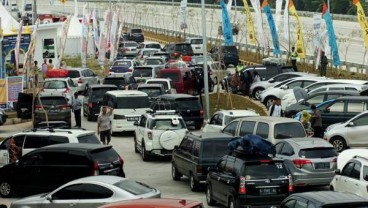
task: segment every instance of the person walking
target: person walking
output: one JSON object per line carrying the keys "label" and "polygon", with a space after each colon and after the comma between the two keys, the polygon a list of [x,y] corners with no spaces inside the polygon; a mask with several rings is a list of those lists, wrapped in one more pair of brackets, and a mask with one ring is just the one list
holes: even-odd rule
{"label": "person walking", "polygon": [[49,59],[48,67],[48,71],[52,70],[54,67],[52,61],[52,59]]}
{"label": "person walking", "polygon": [[38,62],[36,61],[34,61],[34,65],[33,63],[31,73],[30,79],[30,83],[32,83],[32,86],[37,87],[38,85],[38,77],[39,71]]}
{"label": "person walking", "polygon": [[320,74],[321,78],[322,76],[326,76],[327,67],[328,63],[328,60],[325,54],[325,52],[322,52],[321,57],[321,62],[320,60],[321,68]]}
{"label": "person walking", "polygon": [[78,98],[78,94],[77,91],[74,95],[74,97],[72,101],[72,109],[74,113],[75,117],[76,124],[75,127],[79,127],[80,129],[81,125],[81,113],[82,101]]}
{"label": "person walking", "polygon": [[[110,143],[111,139],[111,121],[110,117],[114,109],[108,106],[103,106],[102,109],[102,114],[98,116],[97,123],[97,132],[100,136],[100,138],[101,142],[105,145],[106,143],[107,145]],[[107,112],[108,108],[110,110]]]}
{"label": "person walking", "polygon": [[48,66],[47,61],[48,60],[44,59],[44,62],[41,66],[41,70],[43,77],[44,80],[46,77],[47,72],[48,70]]}
{"label": "person walking", "polygon": [[322,120],[320,111],[317,109],[315,105],[312,105],[311,108],[312,112],[310,120],[311,124],[312,127],[314,131],[314,135],[312,136],[316,137],[323,138],[323,133],[324,135],[322,124]]}
{"label": "person walking", "polygon": [[292,47],[291,58],[292,66],[295,72],[296,72],[298,71],[296,63],[297,63],[297,59],[298,55],[295,49],[295,47]]}
{"label": "person walking", "polygon": [[279,98],[277,98],[273,100],[273,104],[269,107],[269,116],[274,117],[283,117],[283,114],[281,106],[281,99]]}

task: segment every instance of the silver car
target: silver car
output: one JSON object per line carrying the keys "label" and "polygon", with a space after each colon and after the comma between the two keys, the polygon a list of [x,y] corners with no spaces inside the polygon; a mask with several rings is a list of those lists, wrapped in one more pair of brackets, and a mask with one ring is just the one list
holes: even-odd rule
{"label": "silver car", "polygon": [[86,91],[88,88],[88,86],[99,84],[100,84],[99,78],[98,77],[91,69],[87,68],[69,68],[68,71],[68,77],[70,77],[73,81],[75,83],[78,85],[77,90],[79,92],[86,92]]}
{"label": "silver car", "polygon": [[320,185],[329,185],[335,174],[334,172],[337,168],[337,153],[334,147],[326,141],[319,138],[294,138],[292,139],[286,139],[276,144],[276,157],[280,159],[284,159],[284,163],[292,176],[293,184],[295,186]]}
{"label": "silver car", "polygon": [[14,202],[10,206],[10,208],[22,208],[26,207],[31,208],[41,207],[45,208],[64,207],[70,207],[74,206],[80,208],[87,208],[98,207],[105,204],[130,199],[153,198],[161,198],[161,192],[142,183],[116,176],[111,176],[105,175],[103,176],[92,176],[78,179],[70,182],[58,188],[52,192],[27,197]]}

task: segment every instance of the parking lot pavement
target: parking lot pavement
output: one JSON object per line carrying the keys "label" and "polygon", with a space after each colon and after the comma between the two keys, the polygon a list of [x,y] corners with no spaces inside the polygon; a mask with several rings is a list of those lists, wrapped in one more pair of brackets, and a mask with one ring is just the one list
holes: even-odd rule
{"label": "parking lot pavement", "polygon": [[32,123],[31,121],[27,121],[27,122],[15,124],[10,125],[6,125],[0,126],[0,138],[8,137],[9,136],[15,133],[17,133],[26,129],[28,129],[32,128]]}

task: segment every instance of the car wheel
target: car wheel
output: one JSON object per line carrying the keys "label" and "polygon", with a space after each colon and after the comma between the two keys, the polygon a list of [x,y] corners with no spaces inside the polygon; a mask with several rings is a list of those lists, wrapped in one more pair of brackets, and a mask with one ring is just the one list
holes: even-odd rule
{"label": "car wheel", "polygon": [[143,161],[149,161],[150,159],[149,153],[147,152],[145,148],[144,141],[142,141],[143,145],[142,143],[142,153],[141,151]]}
{"label": "car wheel", "polygon": [[261,99],[260,95],[264,89],[262,88],[257,88],[254,90],[253,91],[252,95],[253,97],[254,98],[257,100],[260,100]]}
{"label": "car wheel", "polygon": [[172,165],[172,177],[174,181],[179,181],[182,176],[182,174],[180,174],[174,164],[173,162]]}
{"label": "car wheel", "polygon": [[347,147],[347,145],[345,139],[341,137],[333,137],[330,141],[330,142],[335,148],[337,152],[340,152],[346,149]]}
{"label": "car wheel", "polygon": [[138,143],[137,145],[136,135],[134,133],[134,145],[135,153],[139,153],[138,146],[137,148]]}
{"label": "car wheel", "polygon": [[267,108],[272,105],[273,100],[277,98],[273,96],[268,96],[270,97],[266,97],[264,101],[264,104]]}
{"label": "car wheel", "polygon": [[199,185],[198,181],[196,181],[193,174],[191,172],[189,179],[190,185],[190,189],[195,192],[199,190]]}
{"label": "car wheel", "polygon": [[210,185],[207,185],[206,190],[206,199],[207,203],[209,206],[213,206],[216,205],[216,201],[212,198],[212,189]]}
{"label": "car wheel", "polygon": [[12,196],[13,194],[13,187],[11,183],[7,181],[2,181],[0,184],[0,193],[1,197],[6,198],[8,198]]}

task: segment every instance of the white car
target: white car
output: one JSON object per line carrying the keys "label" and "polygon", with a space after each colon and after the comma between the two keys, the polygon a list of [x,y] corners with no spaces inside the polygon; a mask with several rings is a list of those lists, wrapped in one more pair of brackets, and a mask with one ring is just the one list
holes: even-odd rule
{"label": "white car", "polygon": [[184,137],[188,131],[186,127],[184,119],[173,110],[163,111],[149,112],[145,114],[141,115],[139,121],[135,122],[136,127],[134,138],[134,147],[136,153],[141,153],[142,157],[144,161],[148,161],[154,155],[158,156],[162,156],[171,155],[173,150],[175,146],[179,145]]}
{"label": "white car", "polygon": [[358,155],[349,160],[344,167],[340,171],[340,169],[336,170],[335,175],[333,179],[330,184],[330,189],[334,191],[349,192],[363,197],[368,199],[368,194],[367,190],[368,184],[368,161],[367,157],[360,156]]}
{"label": "white car", "polygon": [[171,79],[161,78],[155,78],[147,80],[145,84],[161,84],[163,85],[165,89],[167,94],[175,94],[177,93],[175,88],[174,87],[173,81]]}
{"label": "white car", "polygon": [[163,56],[159,57],[161,56],[150,56],[152,57],[147,57],[143,63],[142,65],[145,66],[150,66],[159,67],[160,69],[165,68],[166,60],[167,59]]}
{"label": "white car", "polygon": [[368,140],[365,138],[368,134],[368,111],[364,111],[347,121],[346,122],[334,124],[327,127],[324,135],[324,139],[330,142],[339,152],[344,150],[349,147],[368,147]]}
{"label": "white car", "polygon": [[137,59],[138,57],[138,63],[144,63],[144,62],[146,58],[151,56],[155,53],[160,51],[160,49],[150,48],[143,48],[145,49],[140,49],[138,52]]}
{"label": "white car", "polygon": [[185,42],[191,44],[192,49],[194,54],[203,54],[203,39],[201,38],[187,38]]}
{"label": "white car", "polygon": [[203,127],[203,132],[221,132],[222,129],[230,122],[235,119],[244,117],[253,116],[258,116],[260,115],[253,110],[221,110],[216,112],[215,112],[213,116],[209,119],[207,124]]}
{"label": "white car", "polygon": [[73,82],[74,81],[70,78],[48,78],[44,80],[42,91],[48,92],[57,91],[63,92],[63,93],[68,100],[68,103],[71,104],[75,93],[78,92],[78,84]]}
{"label": "white car", "polygon": [[145,48],[149,49],[147,48],[152,49],[157,49],[161,50],[161,46],[160,43],[151,41],[147,41],[140,43],[138,48],[141,49],[147,49]]}

